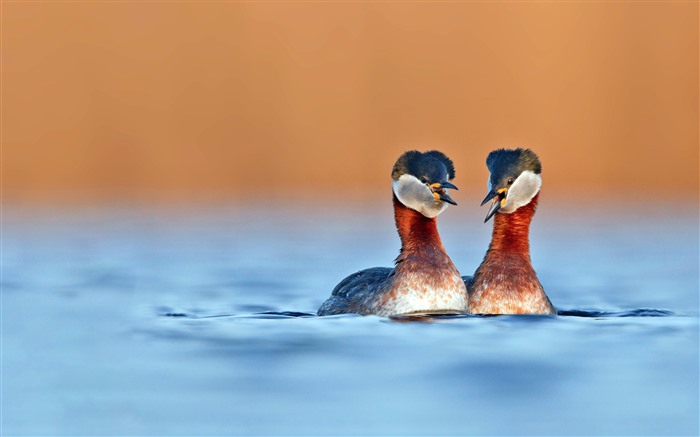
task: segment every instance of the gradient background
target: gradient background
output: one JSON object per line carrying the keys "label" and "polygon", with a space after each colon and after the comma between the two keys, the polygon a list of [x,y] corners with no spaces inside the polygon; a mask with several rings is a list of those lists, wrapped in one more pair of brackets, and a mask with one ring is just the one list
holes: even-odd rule
{"label": "gradient background", "polygon": [[[2,32],[2,202],[0,230],[0,435],[462,435],[698,435],[699,97],[699,2],[350,2],[100,1],[0,1]],[[433,323],[389,323],[377,317],[285,317],[278,312],[315,312],[340,280],[358,269],[390,264],[399,247],[391,212],[390,169],[399,154],[410,148],[439,148],[456,161],[457,206],[438,219],[446,250],[464,275],[473,273],[490,241],[492,222],[484,224],[487,171],[484,160],[493,147],[531,146],[543,160],[544,193],[532,229],[532,263],[555,306],[596,317],[464,317]]]}
{"label": "gradient background", "polygon": [[53,202],[116,202],[224,201],[243,198],[281,198],[289,196],[388,196],[390,168],[398,155],[408,148],[438,148],[452,157],[457,166],[457,186],[483,195],[486,183],[485,155],[495,147],[531,146],[543,159],[546,190],[556,195],[594,198],[602,196],[646,201],[677,200],[698,203],[698,1],[687,2],[475,3],[297,3],[157,2],[2,2],[2,92],[3,200],[15,204]]}

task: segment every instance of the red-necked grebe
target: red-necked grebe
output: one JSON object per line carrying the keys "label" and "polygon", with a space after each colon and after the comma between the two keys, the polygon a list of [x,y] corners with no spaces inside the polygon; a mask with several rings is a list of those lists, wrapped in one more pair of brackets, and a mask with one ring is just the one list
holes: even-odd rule
{"label": "red-necked grebe", "polygon": [[472,277],[464,277],[469,293],[469,313],[476,314],[556,314],[556,310],[547,296],[531,264],[529,245],[529,228],[537,206],[542,182],[541,175],[541,162],[535,153],[528,149],[498,149],[488,155],[486,163],[490,172],[489,185],[489,193],[483,201],[482,205],[493,199],[492,205],[486,217],[485,222],[494,217],[492,239],[483,261]]}
{"label": "red-necked grebe", "polygon": [[342,280],[332,292],[331,297],[318,309],[318,315],[353,313],[365,315],[373,314],[383,316],[422,312],[467,312],[467,290],[459,273],[446,253],[437,230],[436,217],[447,208],[447,203],[457,205],[448,194],[448,189],[458,189],[450,182],[455,176],[454,164],[446,155],[437,151],[422,152],[410,151],[400,156],[392,170],[393,205],[396,225],[401,241],[401,251],[395,262],[395,268],[374,267],[360,271]]}

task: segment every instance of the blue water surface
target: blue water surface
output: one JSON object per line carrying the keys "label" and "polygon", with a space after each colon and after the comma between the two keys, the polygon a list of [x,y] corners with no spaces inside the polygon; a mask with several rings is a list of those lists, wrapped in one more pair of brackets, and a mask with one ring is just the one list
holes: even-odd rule
{"label": "blue water surface", "polygon": [[[225,206],[48,208],[4,207],[2,245],[2,435],[558,435],[699,435],[698,321],[698,210],[622,205],[578,208],[543,202],[532,226],[532,261],[551,299],[564,316],[452,316],[390,319],[371,316],[312,316],[336,283],[357,269],[390,264],[399,251],[389,202],[344,205],[234,204]],[[490,224],[483,225],[484,210],[462,205],[440,216],[440,228],[447,250],[463,274],[471,274],[482,258],[490,236]]]}

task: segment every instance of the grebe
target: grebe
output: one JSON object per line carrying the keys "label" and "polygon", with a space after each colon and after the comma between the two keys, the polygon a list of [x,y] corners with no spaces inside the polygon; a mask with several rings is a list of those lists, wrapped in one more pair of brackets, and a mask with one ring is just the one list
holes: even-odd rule
{"label": "grebe", "polygon": [[455,176],[454,165],[448,157],[439,151],[420,152],[408,151],[399,157],[392,170],[393,205],[396,225],[401,241],[401,250],[393,268],[376,267],[363,270],[346,277],[333,290],[330,297],[318,310],[319,316],[349,313],[386,316],[422,312],[466,312],[468,308],[466,287],[459,273],[443,247],[436,225],[436,217],[447,208],[447,203],[457,205],[448,194],[447,189],[458,189],[450,182]]}
{"label": "grebe", "polygon": [[538,203],[541,184],[541,162],[535,153],[528,149],[499,149],[491,152],[485,161],[490,172],[488,186],[489,192],[481,204],[482,206],[493,198],[493,203],[484,221],[494,217],[494,223],[491,243],[483,261],[472,277],[463,277],[469,292],[469,313],[476,314],[556,314],[556,310],[545,293],[531,264],[529,249],[529,227]]}

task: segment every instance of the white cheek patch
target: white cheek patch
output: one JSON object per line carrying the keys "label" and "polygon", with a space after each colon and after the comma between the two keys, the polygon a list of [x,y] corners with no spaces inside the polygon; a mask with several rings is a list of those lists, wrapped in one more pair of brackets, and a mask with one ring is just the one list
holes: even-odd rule
{"label": "white cheek patch", "polygon": [[506,204],[500,208],[499,212],[506,213],[511,213],[530,202],[539,191],[542,184],[541,176],[530,171],[524,171],[516,179],[507,192],[506,200]]}
{"label": "white cheek patch", "polygon": [[401,203],[407,207],[417,211],[429,218],[434,218],[447,208],[447,203],[436,200],[430,188],[415,177],[411,175],[404,174],[392,183],[393,192]]}

